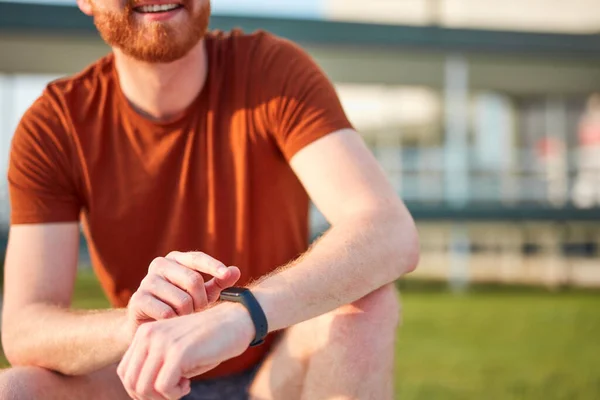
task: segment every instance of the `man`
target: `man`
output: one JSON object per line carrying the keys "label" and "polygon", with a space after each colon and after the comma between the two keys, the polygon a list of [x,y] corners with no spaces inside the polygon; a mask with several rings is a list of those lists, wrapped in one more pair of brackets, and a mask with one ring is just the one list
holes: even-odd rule
{"label": "man", "polygon": [[[114,51],[76,76],[52,82],[24,116],[13,138],[9,175],[12,214],[9,245],[7,251],[2,339],[6,355],[15,368],[0,373],[1,399],[115,399],[131,397],[137,399],[329,399],[392,399],[393,342],[400,311],[392,282],[417,266],[418,242],[413,221],[368,150],[346,119],[332,85],[307,55],[291,43],[265,33],[207,32],[210,0],[145,0],[126,4],[118,0],[78,0],[79,9],[93,17],[98,30]],[[69,310],[76,269],[80,217],[89,244],[94,268],[114,309],[90,312]],[[308,195],[333,225],[308,252]],[[234,297],[233,285],[250,289],[242,294],[252,305],[217,300],[222,290]],[[267,330],[271,333],[263,345],[254,346]]]}

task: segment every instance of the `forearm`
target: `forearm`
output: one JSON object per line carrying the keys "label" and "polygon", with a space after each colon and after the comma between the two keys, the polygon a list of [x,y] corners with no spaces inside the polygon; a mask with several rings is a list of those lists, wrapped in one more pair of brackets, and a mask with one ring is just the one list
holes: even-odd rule
{"label": "forearm", "polygon": [[126,330],[126,313],[125,309],[94,311],[72,310],[49,305],[38,304],[27,307],[19,311],[19,315],[12,319],[5,319],[2,334],[3,345],[7,357],[12,365],[35,366],[59,372],[66,375],[83,375],[97,370],[119,361],[126,350],[130,340]]}
{"label": "forearm", "polygon": [[404,209],[358,216],[335,225],[304,255],[300,259],[253,285],[252,290],[267,315],[270,331],[282,329],[318,316],[359,299],[379,288],[394,281],[404,274],[413,270],[418,262],[418,239],[412,219]]}

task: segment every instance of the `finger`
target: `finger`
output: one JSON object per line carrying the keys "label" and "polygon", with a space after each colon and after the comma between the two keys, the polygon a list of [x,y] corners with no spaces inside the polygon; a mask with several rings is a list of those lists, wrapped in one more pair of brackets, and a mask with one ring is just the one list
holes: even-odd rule
{"label": "finger", "polygon": [[164,355],[159,351],[151,350],[145,361],[140,373],[135,391],[138,396],[141,396],[145,399],[154,399],[165,400],[167,398],[155,390],[155,380],[162,365]]}
{"label": "finger", "polygon": [[128,394],[130,398],[137,400],[137,396],[130,388],[128,384],[126,384],[126,374],[128,370],[129,361],[133,353],[133,343],[126,352],[124,356],[117,369],[117,373],[122,383],[124,388]]}
{"label": "finger", "polygon": [[224,279],[229,275],[229,271],[223,263],[204,253],[200,252],[189,252],[185,253],[179,252],[171,252],[166,258],[173,260],[182,265],[200,272]]}
{"label": "finger", "polygon": [[167,395],[171,397],[168,397],[163,394],[163,397],[170,399],[180,399],[185,396],[189,394],[191,391],[191,383],[190,379],[185,378],[181,378],[179,382],[176,387],[170,395]]}
{"label": "finger", "polygon": [[129,364],[129,360],[131,357],[131,346],[130,346],[125,353],[125,354],[121,360],[118,367],[117,368],[117,375],[119,375],[119,378],[128,395],[133,399],[134,397],[134,393],[129,391],[129,390],[125,384],[125,372],[127,371],[127,367]]}
{"label": "finger", "polygon": [[129,349],[125,352],[125,353],[119,364],[117,368],[117,374],[121,380],[123,380],[125,375],[125,371],[127,370],[128,361],[131,355]]}
{"label": "finger", "polygon": [[188,395],[191,391],[191,383],[190,379],[185,378],[181,378],[179,383],[178,384],[178,388],[181,392],[180,391],[181,394],[177,397],[182,397]]}
{"label": "finger", "polygon": [[155,380],[155,389],[164,396],[168,398],[176,398],[181,395],[183,389],[182,384],[183,380],[181,366],[181,361],[180,357],[170,357],[168,354]]}
{"label": "finger", "polygon": [[124,383],[125,388],[130,395],[133,394],[139,397],[136,391],[137,384],[140,373],[148,353],[147,346],[140,340],[137,338],[128,351],[131,351],[132,353],[128,361],[127,368],[124,374],[123,385]]}
{"label": "finger", "polygon": [[191,295],[158,275],[153,275],[145,284],[143,288],[144,292],[168,305],[181,316],[193,313],[194,309],[193,301]]}
{"label": "finger", "polygon": [[221,291],[227,288],[232,286],[240,279],[241,275],[240,270],[236,267],[229,267],[230,273],[228,277],[224,279],[218,278],[214,278],[209,281],[205,284],[205,288],[209,304],[218,301]]}
{"label": "finger", "polygon": [[156,298],[151,293],[144,292],[139,301],[138,312],[136,316],[139,320],[146,319],[152,320],[154,321],[172,318],[177,316],[177,312],[169,305],[162,301]]}
{"label": "finger", "polygon": [[163,263],[158,271],[158,273],[168,281],[188,293],[192,298],[194,311],[199,311],[205,308],[208,303],[204,284],[204,280],[201,273],[180,264],[175,261],[169,259],[165,259],[165,263]]}

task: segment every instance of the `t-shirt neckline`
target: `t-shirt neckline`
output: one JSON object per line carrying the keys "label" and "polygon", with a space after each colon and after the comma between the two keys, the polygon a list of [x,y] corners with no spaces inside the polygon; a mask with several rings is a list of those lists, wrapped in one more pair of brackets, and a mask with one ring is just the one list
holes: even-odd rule
{"label": "t-shirt neckline", "polygon": [[151,128],[155,131],[171,131],[184,123],[194,111],[199,112],[209,89],[211,75],[210,58],[208,48],[208,41],[205,40],[207,59],[207,73],[204,85],[201,90],[190,104],[182,111],[176,115],[167,119],[155,120],[146,117],[138,112],[127,98],[124,93],[121,86],[115,60],[114,53],[111,54],[111,70],[116,87],[116,92],[118,97],[119,107],[126,113],[128,117],[137,124],[145,125]]}

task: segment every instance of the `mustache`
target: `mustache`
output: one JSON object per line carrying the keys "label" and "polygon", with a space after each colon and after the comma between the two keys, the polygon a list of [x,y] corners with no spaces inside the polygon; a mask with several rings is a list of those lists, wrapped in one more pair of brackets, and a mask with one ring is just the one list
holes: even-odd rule
{"label": "mustache", "polygon": [[[154,4],[159,4],[149,0],[126,0],[125,8],[132,10],[135,8],[145,5]],[[177,4],[182,6],[183,8],[190,9],[192,4],[192,0],[174,0],[169,2],[169,4]],[[161,1],[161,4],[167,4],[167,2]]]}

